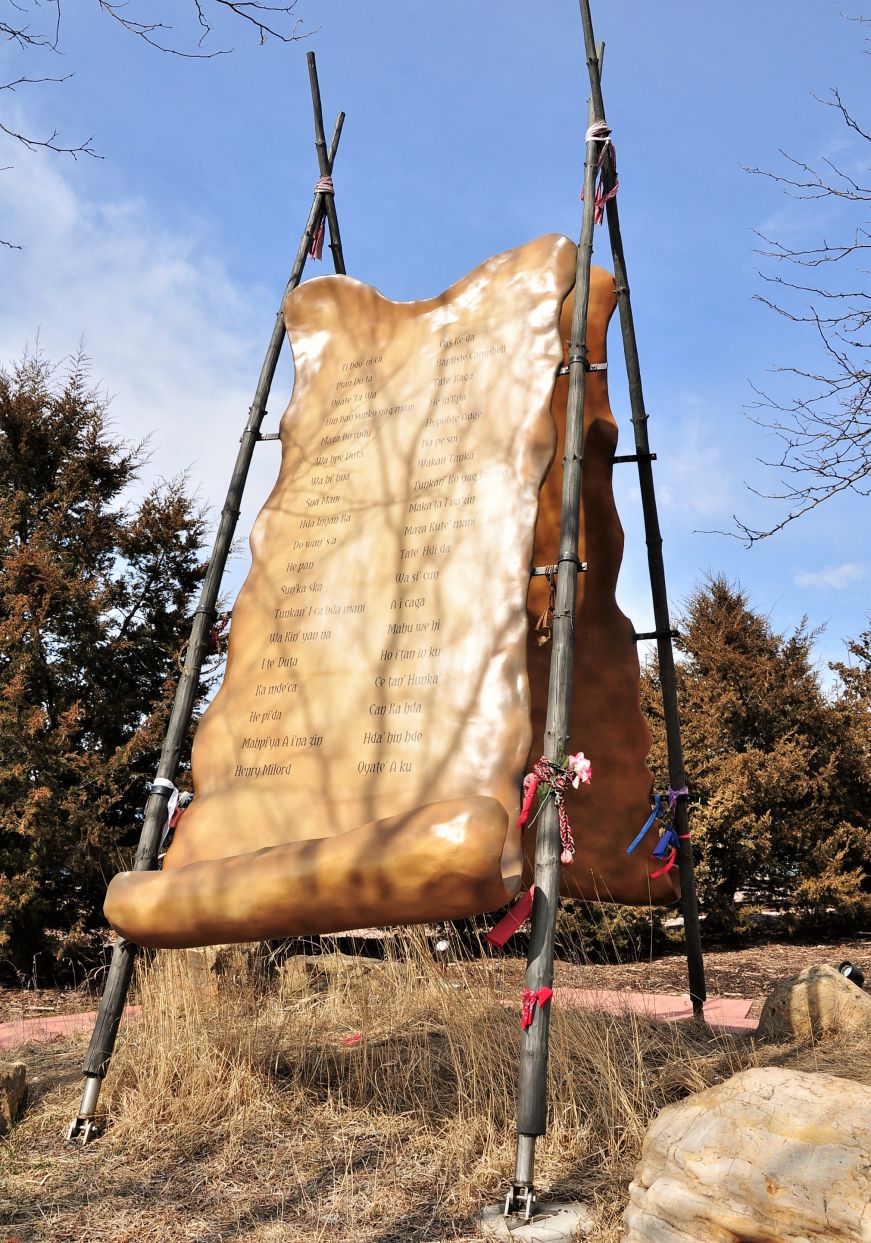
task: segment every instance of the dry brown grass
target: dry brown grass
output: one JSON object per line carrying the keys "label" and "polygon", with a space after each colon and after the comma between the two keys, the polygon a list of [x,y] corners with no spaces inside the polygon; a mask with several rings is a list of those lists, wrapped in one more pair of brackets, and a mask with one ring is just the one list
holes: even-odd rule
{"label": "dry brown grass", "polygon": [[[301,997],[247,978],[224,977],[220,989],[196,990],[183,954],[161,953],[139,979],[143,1018],[124,1030],[102,1098],[112,1120],[104,1138],[84,1150],[63,1145],[59,1136],[77,1107],[79,1079],[75,1071],[35,1104],[1,1149],[0,1219],[13,1239],[58,1243],[244,1240],[248,1243],[390,1243],[476,1239],[475,1216],[486,1203],[501,1199],[512,1170],[518,1012],[503,1005],[499,989],[483,987],[480,974],[446,976],[432,965],[425,942],[411,935],[402,957],[362,972],[352,961],[326,992]],[[871,1081],[871,1042],[796,1051],[755,1047],[746,1039],[713,1036],[704,1028],[556,1009],[551,1026],[551,1129],[539,1146],[537,1170],[540,1187],[593,1202],[598,1218],[597,1243],[613,1243],[644,1130],[661,1106],[746,1067],[775,1061]],[[342,1041],[356,1032],[364,1038],[350,1047]]]}

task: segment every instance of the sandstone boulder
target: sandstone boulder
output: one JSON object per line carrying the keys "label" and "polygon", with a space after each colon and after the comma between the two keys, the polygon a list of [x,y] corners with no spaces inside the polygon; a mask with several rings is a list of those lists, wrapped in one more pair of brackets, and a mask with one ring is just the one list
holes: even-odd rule
{"label": "sandstone boulder", "polygon": [[26,1066],[21,1063],[0,1062],[0,1135],[5,1134],[16,1120],[25,1104],[27,1092],[26,1077]]}
{"label": "sandstone boulder", "polygon": [[174,951],[176,958],[192,997],[201,1000],[215,1000],[221,989],[236,989],[244,987],[257,979],[261,955],[259,943],[241,943],[192,948]]}
{"label": "sandstone boulder", "polygon": [[285,998],[297,998],[350,986],[369,978],[382,964],[376,960],[338,953],[318,955],[294,955],[284,960],[279,969],[279,991]]}
{"label": "sandstone boulder", "polygon": [[777,985],[765,1002],[757,1031],[759,1037],[775,1040],[818,1040],[827,1036],[860,1028],[867,1030],[871,1027],[871,996],[848,980],[831,966],[815,965]]}
{"label": "sandstone boulder", "polygon": [[624,1243],[848,1243],[871,1243],[871,1088],[829,1075],[776,1068],[752,1069],[661,1111],[648,1131],[624,1216]]}

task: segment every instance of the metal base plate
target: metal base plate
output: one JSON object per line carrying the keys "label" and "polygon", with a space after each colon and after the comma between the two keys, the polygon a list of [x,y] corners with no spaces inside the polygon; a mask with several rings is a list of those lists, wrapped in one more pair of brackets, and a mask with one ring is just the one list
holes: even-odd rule
{"label": "metal base plate", "polygon": [[491,1206],[484,1210],[479,1220],[483,1237],[490,1240],[501,1240],[510,1243],[568,1243],[572,1240],[590,1234],[593,1228],[592,1214],[587,1206],[581,1202],[547,1201],[540,1205],[532,1220],[526,1221],[522,1216],[504,1217],[504,1205]]}
{"label": "metal base plate", "polygon": [[79,1142],[84,1146],[100,1136],[103,1130],[103,1120],[93,1117],[86,1117],[78,1116],[72,1123],[68,1129],[66,1136],[67,1142]]}

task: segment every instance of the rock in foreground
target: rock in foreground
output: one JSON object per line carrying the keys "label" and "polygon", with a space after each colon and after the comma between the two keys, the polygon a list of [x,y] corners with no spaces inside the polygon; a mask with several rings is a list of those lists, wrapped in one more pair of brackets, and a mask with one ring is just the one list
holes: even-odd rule
{"label": "rock in foreground", "polygon": [[16,1120],[25,1104],[27,1092],[25,1064],[20,1063],[0,1062],[0,1136],[4,1135]]}
{"label": "rock in foreground", "polygon": [[624,1219],[626,1243],[848,1243],[871,1243],[871,1089],[861,1084],[827,1075],[774,1068],[749,1070],[661,1111],[646,1135]]}

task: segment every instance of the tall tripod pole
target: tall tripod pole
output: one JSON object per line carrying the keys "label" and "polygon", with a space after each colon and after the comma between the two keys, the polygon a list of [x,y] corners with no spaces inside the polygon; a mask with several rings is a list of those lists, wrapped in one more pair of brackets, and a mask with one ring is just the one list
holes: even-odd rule
{"label": "tall tripod pole", "polygon": [[[674,828],[682,842],[677,857],[681,887],[681,898],[690,995],[695,1016],[702,1017],[706,991],[692,847],[690,843],[686,801],[686,780],[678,705],[674,655],[660,529],[656,501],[642,379],[619,216],[617,197],[606,198],[617,182],[610,146],[604,154],[603,183],[630,400],[646,539],[655,628],[651,637],[656,639],[666,731],[670,790],[678,793],[674,809]],[[605,123],[600,60],[596,50],[589,0],[579,0],[591,92],[591,120]]]}
{"label": "tall tripod pole", "polygon": [[[262,439],[260,428],[266,413],[266,405],[286,334],[280,305],[246,422],[197,607],[155,777],[149,789],[134,866],[135,872],[155,869],[160,843],[167,820],[167,806],[197,699],[202,667],[211,630],[217,616],[217,599],[240,511],[241,500],[256,444]],[[115,942],[95,1026],[83,1066],[84,1083],[79,1111],[67,1132],[67,1139],[86,1143],[98,1133],[95,1117],[102,1081],[108,1069],[133,972],[137,947],[120,936]],[[333,195],[317,189],[283,298],[299,285],[315,232],[326,213],[336,272],[345,272]],[[344,113],[339,112],[328,151],[325,144],[322,112],[314,53],[308,53],[308,63],[311,82],[316,144],[322,178],[331,173],[344,121]]]}
{"label": "tall tripod pole", "polygon": [[[558,764],[568,741],[572,697],[577,581],[580,565],[578,554],[584,414],[585,380],[589,365],[586,342],[594,221],[594,190],[600,142],[592,137],[586,143],[583,216],[578,251],[573,314],[569,347],[569,384],[562,494],[557,588],[544,746],[546,759]],[[535,1139],[546,1131],[548,1046],[550,1003],[536,1005],[531,1025],[521,1031],[515,1174],[504,1205],[506,1215],[521,1213],[528,1219],[536,1213],[537,1201],[534,1184]],[[552,986],[556,919],[560,893],[561,844],[556,801],[549,797],[540,813],[536,844],[534,881],[535,885],[525,987],[531,994]]]}

